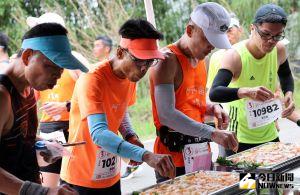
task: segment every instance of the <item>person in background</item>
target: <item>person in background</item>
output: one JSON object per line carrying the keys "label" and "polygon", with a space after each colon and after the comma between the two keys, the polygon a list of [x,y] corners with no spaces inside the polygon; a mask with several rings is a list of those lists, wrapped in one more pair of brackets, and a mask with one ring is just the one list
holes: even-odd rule
{"label": "person in background", "polygon": [[108,60],[110,56],[110,54],[112,50],[113,43],[111,38],[107,36],[100,35],[98,36],[97,36],[94,42],[93,53],[94,57],[97,58],[98,62],[95,65],[95,66],[104,60]]}
{"label": "person in background", "polygon": [[[39,101],[42,106],[38,109],[42,114],[39,124],[38,130],[40,133],[40,137],[47,140],[55,140],[65,144],[68,140],[69,118],[69,113],[71,106],[70,102],[73,92],[76,80],[78,79],[81,72],[80,70],[64,70],[60,78],[52,89],[41,91],[36,91],[36,97]],[[49,187],[53,187],[58,186],[59,182],[61,165],[61,158],[54,163],[47,166],[41,166],[40,169],[43,178],[42,182],[43,186]],[[61,25],[65,27],[65,23],[62,17],[55,13],[48,12],[44,14],[39,17],[28,17],[26,21],[29,27],[32,28],[38,24],[49,23],[56,23]],[[72,51],[72,55],[79,61],[87,67],[90,67],[88,62],[79,52]]]}
{"label": "person in background", "polygon": [[[221,62],[224,55],[226,51],[226,49],[219,49],[218,51],[214,52],[211,56],[209,61],[208,72],[208,77],[206,86],[208,93],[213,81],[221,65]],[[240,25],[240,23],[238,19],[234,13],[230,13],[230,24],[226,33],[230,42],[232,46],[233,45],[240,41],[243,32],[243,28]],[[225,157],[226,156],[224,147],[220,145],[219,146],[219,156]],[[212,118],[206,117],[206,123],[208,119],[208,123],[208,124],[214,124],[214,121],[209,121],[209,120],[213,120]],[[227,112],[225,105],[224,107]]]}
{"label": "person in background", "polygon": [[9,39],[7,35],[2,32],[0,32],[0,68],[5,65],[8,65],[9,63],[9,56],[8,52],[9,48],[8,46],[9,42]]}

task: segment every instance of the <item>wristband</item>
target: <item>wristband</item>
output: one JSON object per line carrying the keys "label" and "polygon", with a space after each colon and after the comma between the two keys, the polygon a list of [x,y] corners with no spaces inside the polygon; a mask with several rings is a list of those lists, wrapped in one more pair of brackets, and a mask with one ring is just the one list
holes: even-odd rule
{"label": "wristband", "polygon": [[297,126],[299,126],[300,128],[300,120],[299,118],[296,122]]}
{"label": "wristband", "polygon": [[36,194],[43,195],[47,195],[47,194],[49,190],[49,188],[45,187],[42,186],[42,185],[28,181],[25,181],[21,187],[19,193],[19,195],[31,195]]}

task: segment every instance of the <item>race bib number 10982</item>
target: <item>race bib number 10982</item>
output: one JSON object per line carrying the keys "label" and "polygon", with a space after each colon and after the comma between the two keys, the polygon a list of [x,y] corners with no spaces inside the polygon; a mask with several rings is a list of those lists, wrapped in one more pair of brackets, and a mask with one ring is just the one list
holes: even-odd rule
{"label": "race bib number 10982", "polygon": [[281,117],[282,109],[282,105],[280,100],[279,99],[275,99],[270,101],[265,102],[261,102],[252,100],[247,100],[246,103],[246,109],[248,125],[249,129],[252,129],[264,126],[271,123],[280,117]]}

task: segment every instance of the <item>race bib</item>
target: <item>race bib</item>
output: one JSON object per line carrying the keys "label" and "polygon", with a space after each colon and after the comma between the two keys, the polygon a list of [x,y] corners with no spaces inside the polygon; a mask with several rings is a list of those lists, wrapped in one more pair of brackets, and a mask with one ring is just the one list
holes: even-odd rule
{"label": "race bib", "polygon": [[185,168],[186,173],[188,173],[200,170],[210,170],[212,161],[212,154],[209,150],[208,145],[208,143],[204,142],[206,143],[198,143],[185,145],[183,151],[184,160]]}
{"label": "race bib", "polygon": [[92,179],[95,180],[101,180],[111,178],[115,176],[120,173],[121,164],[120,157],[116,155],[110,153],[99,149],[97,152],[96,157],[96,161],[93,175]]}
{"label": "race bib", "polygon": [[252,129],[264,126],[271,123],[280,117],[281,117],[282,109],[282,105],[280,100],[279,99],[275,99],[267,102],[262,102],[251,100],[247,100],[246,103],[246,111],[247,115],[248,127],[250,129]]}
{"label": "race bib", "polygon": [[66,140],[64,134],[62,130],[57,130],[59,131],[55,131],[51,133],[46,133],[40,132],[40,134],[41,138],[42,138],[46,140],[56,140],[61,143],[66,143]]}

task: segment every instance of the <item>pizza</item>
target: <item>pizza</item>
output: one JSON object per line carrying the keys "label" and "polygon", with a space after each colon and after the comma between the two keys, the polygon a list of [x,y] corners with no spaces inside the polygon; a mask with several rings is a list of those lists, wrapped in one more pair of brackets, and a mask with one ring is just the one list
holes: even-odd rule
{"label": "pizza", "polygon": [[161,195],[159,194],[168,195],[182,194],[187,195],[203,195],[212,193],[230,186],[235,184],[239,182],[239,175],[236,173],[225,172],[207,171],[199,171],[199,172],[187,175],[181,176],[165,183],[159,184],[156,186],[140,193],[142,195]]}
{"label": "pizza", "polygon": [[262,165],[260,166],[271,166],[288,160],[292,158],[300,155],[300,146],[296,144],[285,143],[279,142],[270,142],[270,143],[253,148],[240,153],[240,154],[241,155],[237,154],[232,157],[230,157],[226,158],[230,160],[234,163],[243,162],[243,161],[253,163],[257,163]]}

